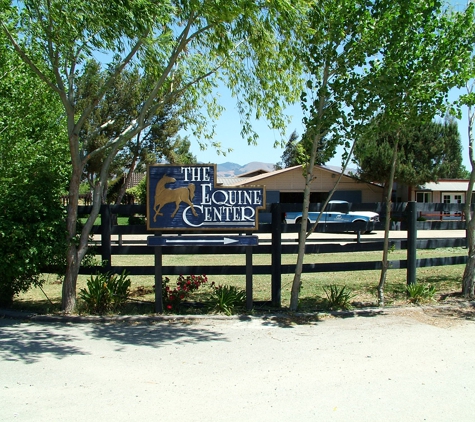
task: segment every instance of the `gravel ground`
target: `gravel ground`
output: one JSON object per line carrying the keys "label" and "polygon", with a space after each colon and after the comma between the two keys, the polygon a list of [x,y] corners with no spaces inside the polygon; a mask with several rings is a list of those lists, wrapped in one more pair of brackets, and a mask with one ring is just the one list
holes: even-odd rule
{"label": "gravel ground", "polygon": [[124,421],[147,420],[178,421],[449,421],[475,421],[475,309],[471,303],[455,306],[374,310],[328,315],[241,317],[210,317],[173,319],[133,318],[120,320],[80,319],[0,319],[0,421]]}

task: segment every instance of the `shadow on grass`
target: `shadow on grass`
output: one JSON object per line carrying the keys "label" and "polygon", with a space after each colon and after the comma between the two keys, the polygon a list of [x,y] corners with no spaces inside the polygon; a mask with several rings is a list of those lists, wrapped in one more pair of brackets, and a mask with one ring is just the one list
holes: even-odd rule
{"label": "shadow on grass", "polygon": [[30,312],[42,315],[48,314],[59,313],[61,310],[61,303],[50,302],[50,301],[45,299],[43,300],[25,300],[15,301],[11,307],[12,310],[14,310],[26,312]]}
{"label": "shadow on grass", "polygon": [[433,276],[424,276],[419,279],[418,278],[418,282],[424,283],[439,284],[446,283],[450,284],[450,283],[454,284],[458,285],[457,284],[461,285],[461,280],[460,276],[449,276],[435,275]]}

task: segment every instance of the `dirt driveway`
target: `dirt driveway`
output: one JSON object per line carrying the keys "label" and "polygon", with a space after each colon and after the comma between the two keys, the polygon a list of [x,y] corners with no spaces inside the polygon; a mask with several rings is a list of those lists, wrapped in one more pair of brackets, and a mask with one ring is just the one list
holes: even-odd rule
{"label": "dirt driveway", "polygon": [[148,420],[179,421],[475,421],[475,314],[472,306],[433,309],[409,308],[320,317],[312,316],[292,318],[280,317],[202,318],[173,321],[131,320],[126,322],[70,323],[0,319],[0,421],[143,421]]}

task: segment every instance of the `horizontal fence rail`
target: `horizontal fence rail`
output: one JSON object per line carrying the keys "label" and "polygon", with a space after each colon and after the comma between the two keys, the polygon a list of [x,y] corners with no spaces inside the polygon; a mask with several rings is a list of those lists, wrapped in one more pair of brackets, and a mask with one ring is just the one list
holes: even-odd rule
{"label": "horizontal fence rail", "polygon": [[[103,271],[121,272],[125,270],[131,275],[156,275],[156,266],[115,266],[113,256],[136,255],[155,255],[155,248],[146,245],[146,236],[153,236],[154,232],[147,231],[146,225],[115,225],[113,216],[144,216],[146,211],[144,205],[102,205],[100,213],[100,225],[93,228],[94,239],[91,246],[107,265],[99,267],[81,267],[80,274],[90,274]],[[281,265],[281,254],[297,254],[298,250],[297,240],[300,224],[284,224],[285,212],[301,211],[302,204],[268,204],[267,208],[260,212],[260,221],[268,221],[259,225],[259,229],[252,234],[270,234],[270,239],[261,239],[259,245],[252,247],[252,254],[271,255],[271,265],[252,265],[252,274],[267,274],[271,276],[273,302],[280,304],[280,278],[282,274],[291,274],[295,272],[295,265]],[[309,238],[306,245],[306,254],[348,253],[366,251],[383,251],[383,240],[361,240],[360,234],[369,230],[383,230],[385,217],[385,203],[372,203],[370,204],[331,204],[326,211],[370,211],[379,212],[380,222],[370,226],[366,223],[340,223],[318,224],[316,233],[335,233],[336,238],[339,232],[354,233],[354,239],[345,239],[345,244],[318,242]],[[397,203],[392,206],[391,217],[397,225],[397,229],[410,231],[424,230],[464,230],[463,204],[433,204],[409,203],[415,210],[408,216],[408,203]],[[248,265],[222,266],[199,265],[175,266],[161,265],[161,273],[165,275],[195,274],[218,275],[247,275],[249,271]],[[248,247],[244,246],[233,247],[169,246],[160,248],[163,255],[244,255],[249,252]],[[390,247],[405,250],[411,249],[411,243],[418,249],[428,249],[466,246],[466,238],[418,238],[390,240]],[[349,262],[304,264],[302,272],[306,273],[375,270],[381,270],[381,261],[373,262]],[[414,256],[404,260],[391,261],[391,268],[404,269],[411,265],[418,268],[425,267],[465,264],[467,255],[439,258],[415,259],[415,252],[411,252]],[[420,216],[435,214],[444,216],[448,213],[460,216],[456,221],[430,221]],[[223,236],[223,232],[212,232],[208,231],[183,231],[179,234],[219,234]],[[89,206],[83,206],[78,208],[79,216],[87,216],[93,209]],[[320,204],[310,204],[310,211],[318,211],[322,209]],[[283,239],[282,234],[296,234],[294,239]],[[128,240],[127,236],[135,236],[134,240]],[[416,222],[409,219],[420,219]]]}

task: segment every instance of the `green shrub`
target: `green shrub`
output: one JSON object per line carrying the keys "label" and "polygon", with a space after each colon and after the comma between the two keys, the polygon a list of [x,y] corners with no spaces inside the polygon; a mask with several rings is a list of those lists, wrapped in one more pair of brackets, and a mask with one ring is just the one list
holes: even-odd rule
{"label": "green shrub", "polygon": [[144,177],[137,185],[132,188],[127,189],[126,193],[132,196],[137,203],[140,204],[146,204],[147,200],[147,184],[146,177]]}
{"label": "green shrub", "polygon": [[[65,256],[66,230],[64,209],[61,199],[67,189],[71,165],[67,163],[71,160],[67,139],[67,127],[64,114],[64,109],[58,96],[49,89],[44,89],[43,84],[25,63],[3,42],[0,47],[0,108],[1,112],[0,123],[0,306],[8,306],[12,304],[15,295],[28,290],[32,285],[39,286],[43,283],[42,274],[44,267],[56,265],[56,259]],[[28,53],[34,62],[40,57],[40,53],[30,49]]]}
{"label": "green shrub", "polygon": [[214,312],[223,313],[227,315],[232,315],[234,312],[236,307],[239,307],[244,305],[246,298],[246,291],[237,289],[235,286],[223,285],[218,286],[214,287],[209,299],[209,305],[210,311]]}
{"label": "green shrub", "polygon": [[348,310],[352,309],[351,300],[354,296],[351,290],[345,286],[341,288],[333,284],[326,286],[323,288],[327,297],[325,301],[327,307],[331,310]]}
{"label": "green shrub", "polygon": [[21,292],[25,292],[32,286],[41,286],[44,281],[41,276],[47,266],[60,266],[65,259],[66,241],[65,209],[61,204],[61,177],[53,173],[42,163],[33,163],[31,167],[22,169],[23,173],[17,177],[11,185],[0,182],[0,188],[3,192],[0,196],[0,306],[8,306],[12,304],[14,296]]}
{"label": "green shrub", "polygon": [[406,287],[408,299],[411,302],[416,304],[430,301],[434,300],[434,296],[436,292],[436,287],[428,284],[423,284],[415,283],[409,285]]}
{"label": "green shrub", "polygon": [[128,298],[131,282],[127,274],[124,270],[120,275],[108,273],[91,276],[87,283],[87,288],[79,291],[79,297],[84,303],[86,312],[94,314],[103,314],[108,312],[115,311],[125,304]]}

